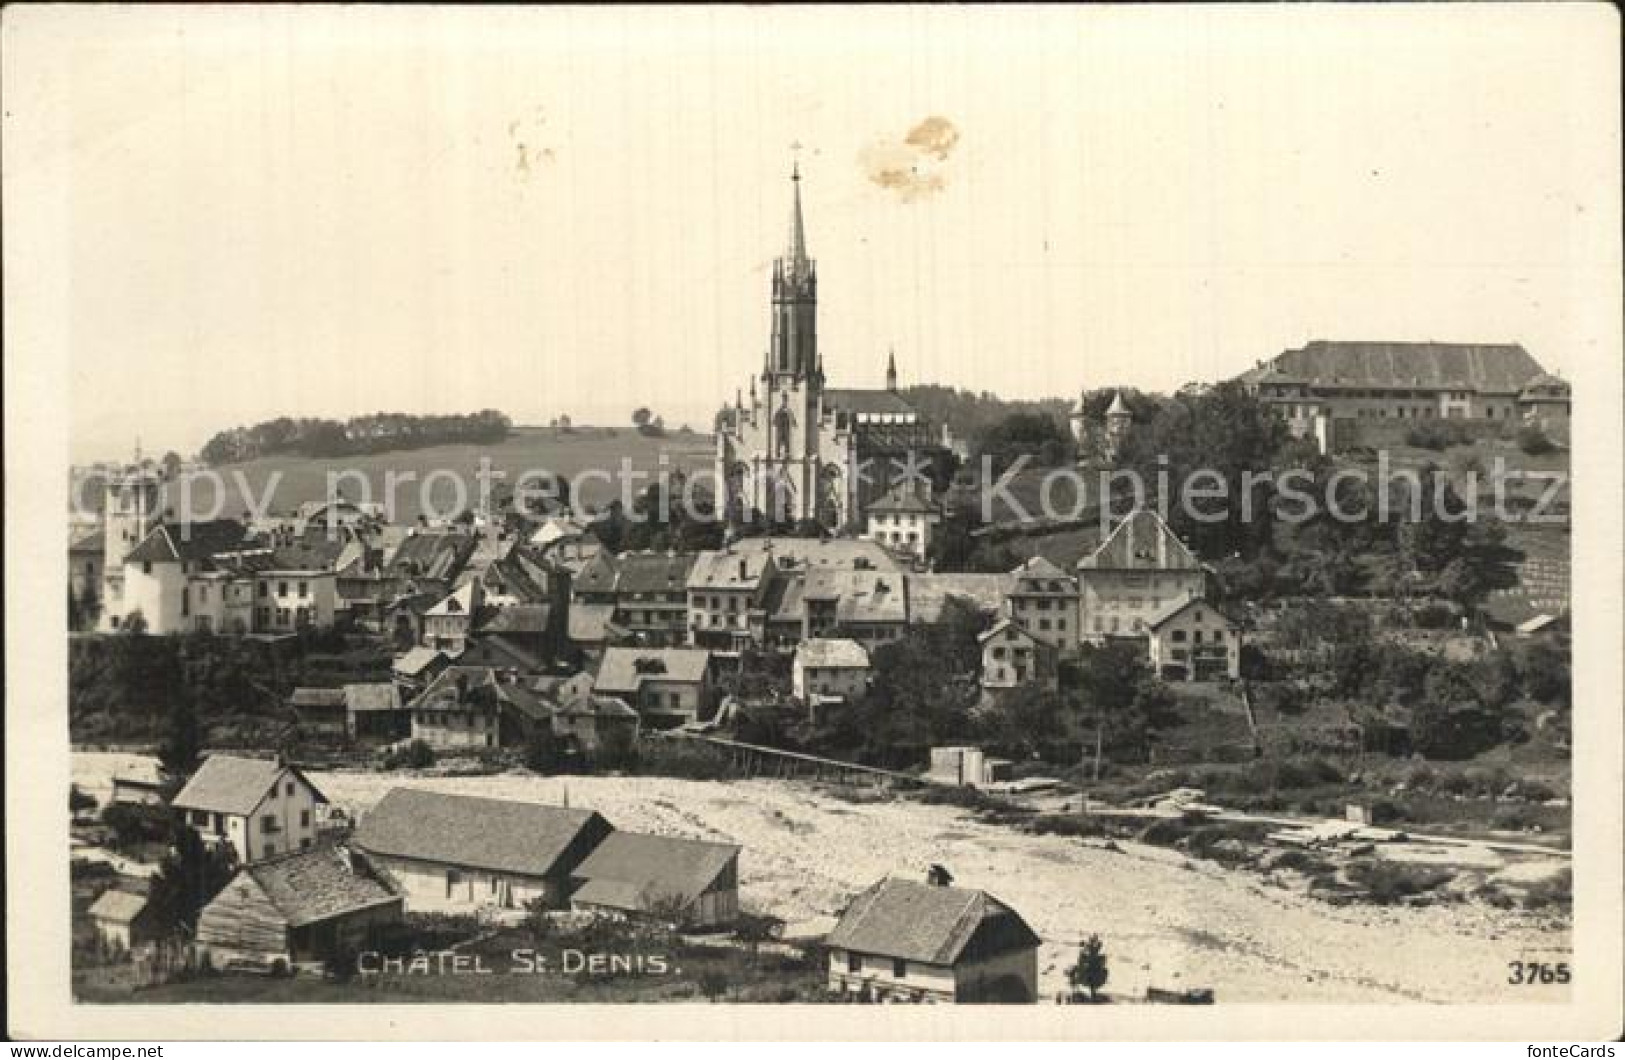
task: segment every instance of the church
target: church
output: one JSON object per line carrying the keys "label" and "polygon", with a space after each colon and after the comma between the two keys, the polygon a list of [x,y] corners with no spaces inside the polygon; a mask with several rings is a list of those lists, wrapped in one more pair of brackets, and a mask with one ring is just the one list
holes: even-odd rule
{"label": "church", "polygon": [[860,531],[866,510],[912,467],[936,479],[945,465],[947,448],[926,419],[898,392],[895,356],[888,358],[885,389],[844,389],[827,387],[817,337],[817,270],[806,249],[798,166],[791,171],[792,195],[788,245],[773,267],[771,293],[771,333],[761,372],[750,380],[748,399],[742,391],[718,416],[715,474],[725,495],[719,508],[731,522],[762,520],[780,526],[815,520],[833,533]]}

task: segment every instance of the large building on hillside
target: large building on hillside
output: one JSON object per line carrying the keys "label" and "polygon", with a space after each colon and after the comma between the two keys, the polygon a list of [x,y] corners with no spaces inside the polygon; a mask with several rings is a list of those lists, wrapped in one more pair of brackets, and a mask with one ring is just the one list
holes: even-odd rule
{"label": "large building on hillside", "polygon": [[1502,422],[1535,418],[1553,420],[1553,404],[1567,410],[1568,386],[1548,374],[1520,344],[1481,345],[1428,342],[1314,341],[1258,364],[1238,379],[1252,392],[1278,410],[1297,436],[1317,438],[1323,450],[1336,446],[1349,425],[1374,420],[1477,420]]}
{"label": "large building on hillside", "polygon": [[1144,637],[1153,621],[1175,603],[1205,597],[1207,569],[1154,510],[1138,509],[1127,515],[1093,553],[1080,559],[1076,568],[1079,598],[1079,630],[1083,641],[1098,643],[1110,637]]}
{"label": "large building on hillside", "polygon": [[750,381],[748,401],[742,392],[718,416],[715,472],[724,494],[720,508],[734,521],[760,517],[781,525],[811,520],[837,531],[861,530],[866,508],[893,484],[903,460],[932,459],[941,451],[938,435],[922,415],[898,392],[895,358],[888,359],[886,389],[842,389],[827,387],[817,337],[817,267],[807,252],[800,194],[800,171],[792,172],[792,204],[788,247],[773,266],[771,336],[762,371]]}

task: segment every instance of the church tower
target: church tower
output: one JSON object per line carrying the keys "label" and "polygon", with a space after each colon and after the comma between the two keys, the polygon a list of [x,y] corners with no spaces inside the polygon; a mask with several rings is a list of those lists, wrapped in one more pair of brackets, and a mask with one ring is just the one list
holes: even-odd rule
{"label": "church tower", "polygon": [[107,477],[104,492],[104,539],[103,584],[101,588],[103,622],[115,628],[123,612],[124,559],[162,520],[162,483],[158,474],[141,461],[139,443],[134,464]]}
{"label": "church tower", "polygon": [[762,376],[768,441],[757,507],[776,521],[791,522],[815,517],[819,476],[819,432],[822,406],[823,374],[816,333],[817,267],[807,254],[800,190],[799,164],[792,167],[792,199],[787,246],[783,255],[773,263],[770,343]]}

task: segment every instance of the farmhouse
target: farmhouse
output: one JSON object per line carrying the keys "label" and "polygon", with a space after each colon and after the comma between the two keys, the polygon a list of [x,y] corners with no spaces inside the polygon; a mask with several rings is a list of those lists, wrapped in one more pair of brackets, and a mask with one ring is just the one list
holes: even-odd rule
{"label": "farmhouse", "polygon": [[876,1000],[971,1002],[1007,1001],[1030,1002],[1036,999],[1038,937],[1015,910],[983,891],[887,878],[866,889],[851,902],[828,938],[830,991],[857,994],[867,989]]}
{"label": "farmhouse", "polygon": [[197,947],[220,969],[241,963],[268,968],[322,960],[360,948],[375,928],[402,920],[403,897],[354,850],[325,846],[283,855],[242,868],[200,914],[195,937]]}
{"label": "farmhouse", "polygon": [[316,838],[316,807],[329,801],[297,768],[277,760],[242,758],[217,754],[209,756],[171,803],[206,843],[230,845],[244,864],[311,846]]}
{"label": "farmhouse", "polygon": [[613,832],[601,842],[571,875],[578,886],[570,898],[572,907],[584,910],[600,910],[629,915],[651,915],[695,929],[729,927],[738,917],[738,845],[626,832]]}
{"label": "farmhouse", "polygon": [[552,909],[568,906],[572,875],[590,853],[613,829],[597,812],[532,803],[444,794],[396,787],[362,817],[354,842],[398,885],[410,910],[472,911],[482,907],[521,908],[538,899]]}
{"label": "farmhouse", "polygon": [[540,720],[545,720],[547,711],[538,694],[525,685],[514,672],[458,664],[443,671],[408,707],[411,737],[439,750],[486,750],[518,742]]}
{"label": "farmhouse", "polygon": [[127,951],[157,938],[159,933],[158,918],[146,896],[118,889],[112,889],[102,893],[90,907],[87,914],[98,935],[104,943]]}

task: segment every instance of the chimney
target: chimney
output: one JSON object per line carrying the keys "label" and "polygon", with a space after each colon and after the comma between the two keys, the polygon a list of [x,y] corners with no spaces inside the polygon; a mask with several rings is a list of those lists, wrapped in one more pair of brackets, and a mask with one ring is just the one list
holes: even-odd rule
{"label": "chimney", "polygon": [[942,864],[934,863],[927,869],[926,880],[929,885],[937,887],[947,887],[952,884],[953,876]]}
{"label": "chimney", "polygon": [[742,581],[748,577],[747,570],[748,563],[746,557],[741,557],[739,561],[739,579]]}

